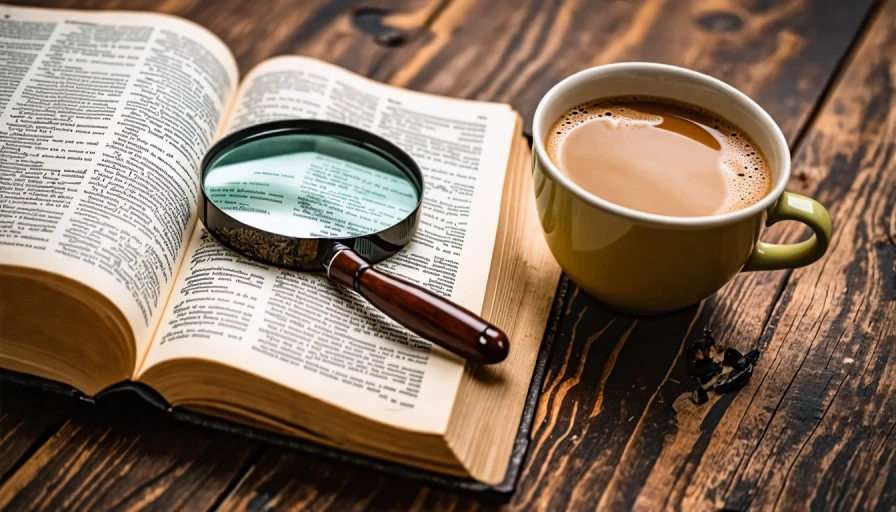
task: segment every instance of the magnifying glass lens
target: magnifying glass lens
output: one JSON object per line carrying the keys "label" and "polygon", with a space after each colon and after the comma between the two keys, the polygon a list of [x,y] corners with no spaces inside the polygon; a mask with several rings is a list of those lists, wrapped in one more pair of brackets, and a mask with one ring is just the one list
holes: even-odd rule
{"label": "magnifying glass lens", "polygon": [[362,236],[378,232],[397,224],[414,212],[420,201],[420,185],[396,163],[382,155],[352,141],[328,135],[302,134],[284,134],[248,141],[223,152],[209,165],[204,176],[204,188],[208,198],[215,206],[240,222],[258,229],[290,237],[311,238],[342,238]]}

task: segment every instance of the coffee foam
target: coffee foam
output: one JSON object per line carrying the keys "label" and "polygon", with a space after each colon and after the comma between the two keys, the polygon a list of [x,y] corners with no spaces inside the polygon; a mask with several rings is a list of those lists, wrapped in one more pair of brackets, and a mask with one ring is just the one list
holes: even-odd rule
{"label": "coffee foam", "polygon": [[645,113],[623,105],[645,101],[677,105],[700,113],[712,118],[714,124],[709,131],[721,146],[722,168],[725,174],[728,194],[725,202],[714,214],[722,214],[742,209],[758,202],[768,194],[771,188],[771,174],[769,166],[754,141],[739,128],[716,114],[696,106],[663,98],[634,96],[630,97],[618,97],[582,103],[570,109],[553,124],[545,142],[548,157],[560,168],[560,148],[568,133],[576,127],[586,122],[599,121],[616,128],[649,128],[663,123],[662,115]]}

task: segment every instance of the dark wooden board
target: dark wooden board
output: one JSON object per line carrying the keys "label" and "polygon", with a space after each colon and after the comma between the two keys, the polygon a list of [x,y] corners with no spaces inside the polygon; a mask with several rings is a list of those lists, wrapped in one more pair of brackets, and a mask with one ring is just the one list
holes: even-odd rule
{"label": "dark wooden board", "polygon": [[510,103],[523,114],[528,130],[537,102],[552,85],[574,72],[600,64],[624,61],[652,61],[688,67],[731,83],[760,103],[776,120],[792,142],[851,44],[874,0],[643,0],[631,1],[555,0],[457,0],[448,5],[418,43],[403,50],[408,57],[389,61],[391,80],[394,84],[441,94]]}
{"label": "dark wooden board", "polygon": [[258,449],[256,442],[175,424],[163,411],[155,410],[135,396],[128,396],[126,400],[114,399],[98,406],[81,405],[63,397],[50,396],[30,390],[16,389],[17,397],[4,396],[3,409],[15,414],[17,409],[28,408],[29,419],[60,412],[69,418],[31,453],[4,482],[0,490],[0,510],[81,510],[138,509],[148,505],[158,510],[186,510],[207,509],[215,503],[242,474]]}
{"label": "dark wooden board", "polygon": [[[357,6],[391,4],[341,1],[271,2],[259,10],[239,1],[101,2],[92,5],[136,9],[159,8],[209,26],[233,48],[243,71],[268,56],[281,53],[309,53],[379,79],[444,94],[512,102],[528,119],[541,93],[563,76],[590,65],[618,60],[645,59],[685,65],[721,77],[756,98],[799,146],[792,190],[815,196],[832,207],[837,233],[829,258],[804,270],[741,276],[708,302],[670,316],[640,319],[612,314],[585,295],[572,291],[549,368],[534,432],[535,444],[512,509],[586,507],[718,509],[779,504],[783,508],[850,506],[886,509],[896,503],[896,477],[893,473],[894,366],[896,278],[894,263],[893,107],[894,1],[876,16],[874,28],[854,55],[847,55],[872,3],[810,0],[551,2],[498,0],[494,2],[414,2],[383,23],[403,28],[408,43],[391,50],[373,40],[387,30],[377,16],[364,16],[366,32],[358,31]],[[0,502],[25,510],[34,501],[45,508],[75,504],[91,508],[208,508],[221,504],[223,509],[480,508],[479,504],[447,493],[408,485],[374,473],[230,438],[170,426],[158,433],[152,425],[116,424],[114,412],[76,415],[58,431],[59,419],[7,436],[20,453],[0,491]],[[742,391],[696,408],[682,396],[690,388],[678,356],[684,342],[708,324],[737,348],[769,347],[752,383]],[[843,60],[850,65],[816,120],[815,106]],[[768,240],[795,241],[806,233],[798,226],[769,232]]]}
{"label": "dark wooden board", "polygon": [[71,401],[65,398],[37,392],[24,392],[17,387],[11,386],[0,381],[0,456],[0,482],[10,475],[30,456],[31,452],[60,427],[71,412]]}
{"label": "dark wooden board", "polygon": [[383,19],[387,14],[393,17],[391,23],[409,35],[424,31],[426,26],[441,9],[444,0],[286,0],[267,0],[257,3],[241,0],[208,1],[196,0],[10,0],[2,3],[18,5],[80,9],[105,9],[160,12],[186,18],[207,28],[221,38],[234,54],[243,75],[264,59],[281,54],[301,54],[323,59],[364,75],[375,76],[380,63],[392,53],[392,48],[380,42],[381,36],[396,32],[393,27],[387,27]]}

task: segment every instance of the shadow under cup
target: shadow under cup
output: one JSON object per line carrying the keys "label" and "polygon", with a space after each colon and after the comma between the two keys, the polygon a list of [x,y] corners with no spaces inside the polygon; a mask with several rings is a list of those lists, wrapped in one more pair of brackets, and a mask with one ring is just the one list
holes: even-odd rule
{"label": "shadow under cup", "polygon": [[[828,216],[827,236],[814,228],[820,239],[803,242],[803,259],[777,257],[770,261],[759,253],[768,246],[774,252],[790,247],[790,252],[800,252],[799,246],[774,246],[757,242],[770,212],[774,211],[790,174],[790,155],[786,140],[770,116],[750,99],[727,84],[693,71],[666,65],[643,63],[623,63],[592,68],[568,77],[549,91],[540,102],[534,118],[534,184],[537,208],[545,236],[552,253],[568,276],[583,290],[613,308],[629,312],[655,314],[679,309],[708,298],[745,267],[749,259],[764,260],[755,269],[788,268],[810,263],[823,253],[830,235],[830,221]],[[646,95],[677,100],[697,105],[719,114],[744,130],[755,142],[768,160],[773,177],[770,194],[747,208],[719,215],[704,217],[674,217],[645,213],[620,206],[590,194],[574,183],[549,160],[544,146],[547,132],[558,118],[575,105],[596,99],[631,95]],[[798,216],[785,217],[810,223]]]}

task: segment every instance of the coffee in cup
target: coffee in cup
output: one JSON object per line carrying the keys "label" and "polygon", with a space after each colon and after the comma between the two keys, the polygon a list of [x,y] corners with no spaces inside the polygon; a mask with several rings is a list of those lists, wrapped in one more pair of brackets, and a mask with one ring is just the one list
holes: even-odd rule
{"label": "coffee in cup", "polygon": [[640,97],[625,96],[585,102],[570,108],[552,124],[544,142],[549,158],[565,175],[588,192],[619,205],[648,213],[673,216],[694,216],[717,215],[745,208],[764,198],[771,189],[771,173],[767,159],[744,131],[720,115],[696,106],[657,97]]}

